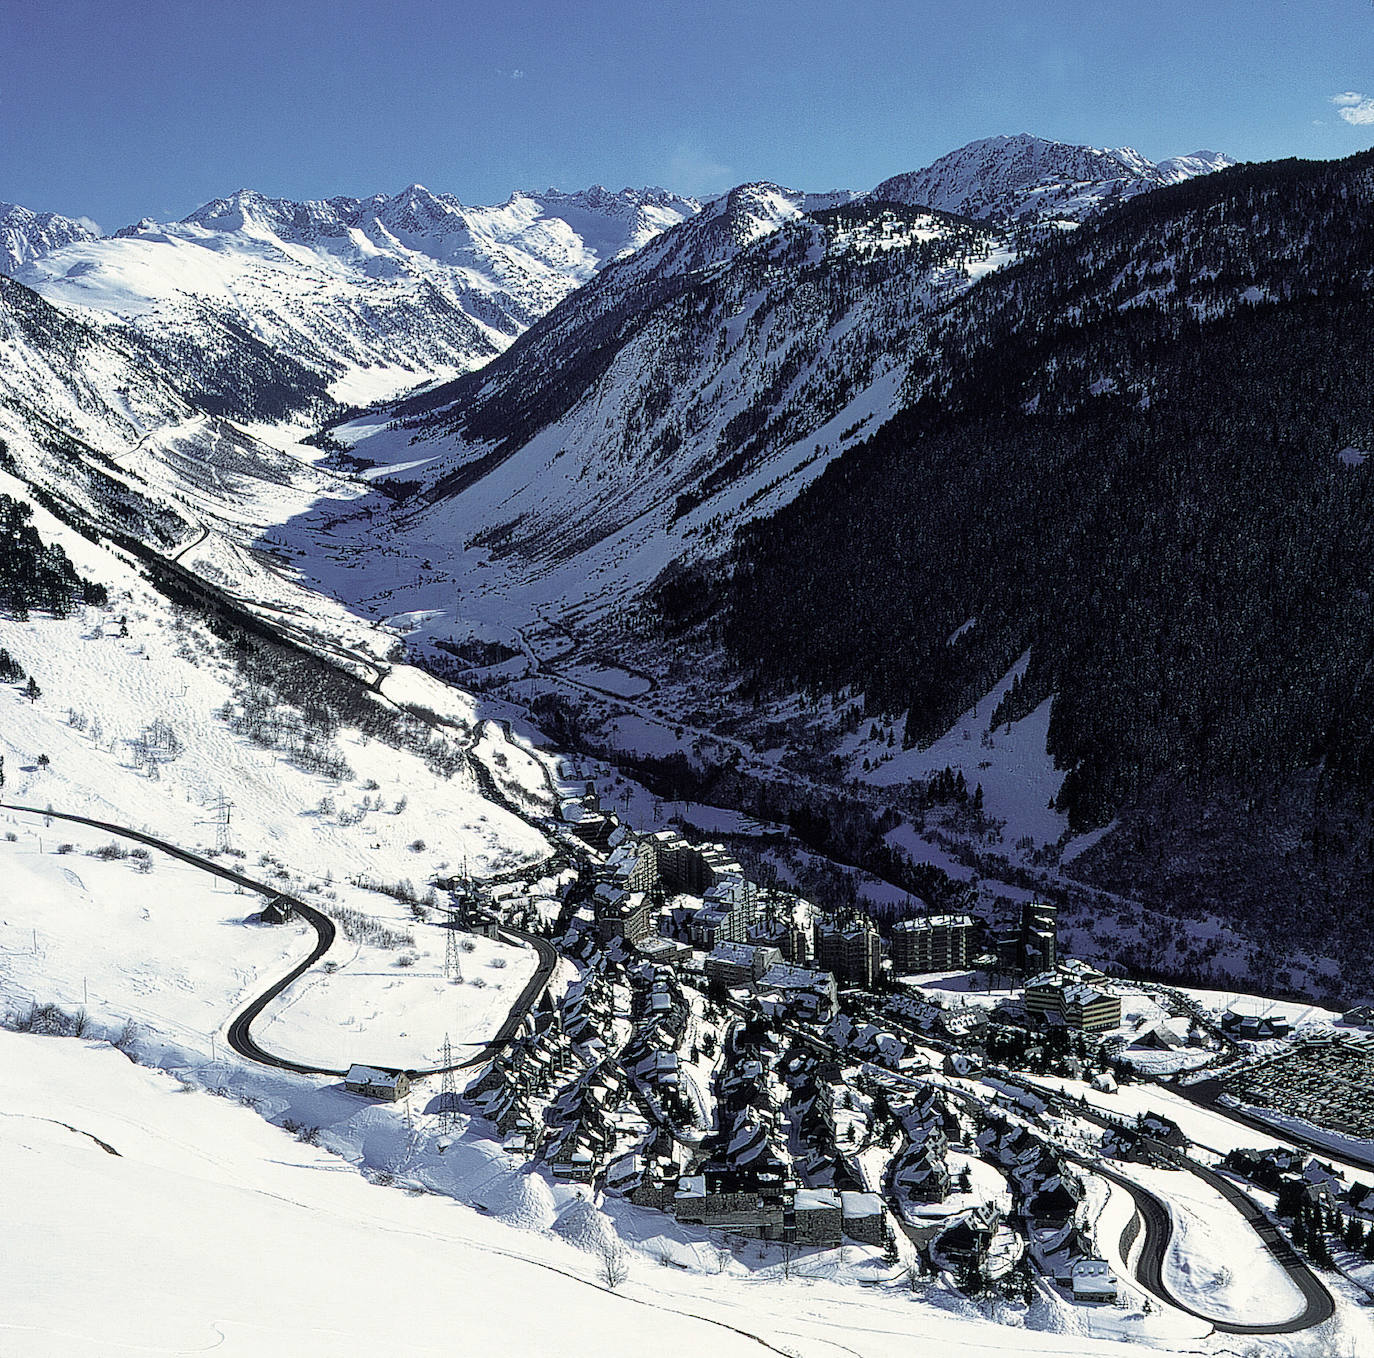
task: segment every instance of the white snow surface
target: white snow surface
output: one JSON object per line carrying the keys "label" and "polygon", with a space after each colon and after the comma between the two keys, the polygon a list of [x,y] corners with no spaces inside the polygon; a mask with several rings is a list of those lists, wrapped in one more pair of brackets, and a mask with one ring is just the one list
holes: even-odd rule
{"label": "white snow surface", "polygon": [[[148,335],[204,338],[240,325],[281,352],[334,379],[333,395],[344,401],[379,400],[438,376],[451,376],[484,362],[609,260],[698,211],[696,201],[658,189],[513,194],[504,204],[479,208],[415,184],[397,194],[296,203],[244,190],[207,204],[178,223],[142,221],[107,238],[29,226],[11,252],[20,255],[12,272],[54,302],[131,322]],[[2,242],[9,216],[0,216]]]}
{"label": "white snow surface", "polygon": [[1107,203],[1217,170],[1236,162],[1217,152],[1200,151],[1154,163],[1132,148],[1100,149],[1054,141],[1024,133],[1013,136],[996,136],[976,141],[946,155],[923,170],[894,176],[872,190],[873,198],[920,205],[975,218],[1034,218],[1077,223]]}
{"label": "white snow surface", "polygon": [[[293,1139],[244,1106],[198,1091],[195,1082],[136,1066],[103,1044],[0,1032],[0,1065],[9,1087],[0,1124],[0,1161],[6,1168],[6,1228],[11,1238],[45,1242],[7,1255],[7,1304],[0,1318],[0,1348],[18,1358],[105,1358],[150,1351],[260,1356],[487,1353],[639,1358],[647,1341],[664,1356],[787,1354],[809,1358],[845,1351],[881,1358],[909,1355],[914,1334],[932,1358],[985,1358],[1010,1352],[1080,1358],[1128,1350],[1075,1332],[1056,1334],[997,1326],[951,1298],[914,1298],[901,1283],[870,1289],[837,1286],[825,1270],[784,1282],[768,1261],[756,1272],[736,1262],[724,1276],[704,1271],[707,1255],[668,1220],[656,1234],[592,1210],[584,1190],[509,1171],[495,1144],[463,1138],[442,1152],[431,1137],[412,1153],[398,1112],[321,1089],[315,1111],[357,1109],[334,1135],[340,1155]],[[625,1238],[688,1265],[663,1269],[635,1249],[627,1282],[614,1294],[601,1285],[597,1256],[577,1247],[589,1234]],[[484,1214],[427,1192],[406,1193],[368,1183],[347,1161],[398,1165],[398,1186],[462,1193],[488,1207]]]}
{"label": "white snow surface", "polygon": [[[986,815],[1007,822],[1002,837],[1009,843],[1027,834],[1039,845],[1057,841],[1067,827],[1067,817],[1050,806],[1065,777],[1045,750],[1053,699],[1047,699],[1021,720],[992,729],[989,721],[1000,700],[1029,663],[1029,652],[1023,654],[989,694],[960,716],[945,734],[928,746],[890,753],[886,745],[857,734],[840,748],[849,757],[851,774],[878,787],[889,787],[914,779],[926,779],[948,767],[964,774],[970,792],[982,784]],[[870,758],[870,769],[862,769],[863,758]]]}
{"label": "white snow surface", "polygon": [[1168,1205],[1173,1231],[1163,1270],[1164,1284],[1184,1303],[1212,1318],[1246,1324],[1276,1323],[1288,1320],[1303,1312],[1303,1294],[1232,1205],[1212,1187],[1190,1172],[1131,1165],[1124,1173],[1163,1199]]}

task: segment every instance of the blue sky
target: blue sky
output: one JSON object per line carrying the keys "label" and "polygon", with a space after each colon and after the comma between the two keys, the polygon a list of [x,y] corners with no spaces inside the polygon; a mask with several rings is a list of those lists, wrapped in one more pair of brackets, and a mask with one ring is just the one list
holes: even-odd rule
{"label": "blue sky", "polygon": [[415,181],[475,203],[502,201],[513,189],[654,183],[701,194],[760,177],[807,189],[868,186],[981,136],[1021,131],[1098,145],[1133,145],[1153,158],[1207,147],[1248,159],[1341,156],[1374,144],[1374,4],[1369,0],[964,0],[601,0],[487,0],[389,0],[0,0],[0,199],[95,220],[109,231],[145,215],[168,220],[241,186],[294,198],[396,191]]}

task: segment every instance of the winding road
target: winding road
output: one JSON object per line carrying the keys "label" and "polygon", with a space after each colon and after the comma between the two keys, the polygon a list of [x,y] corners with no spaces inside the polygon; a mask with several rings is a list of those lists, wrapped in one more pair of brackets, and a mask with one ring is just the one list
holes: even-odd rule
{"label": "winding road", "polygon": [[[263,1065],[302,1074],[318,1074],[342,1078],[347,1071],[301,1063],[274,1054],[261,1047],[252,1036],[251,1025],[273,1001],[326,954],[336,939],[336,924],[320,910],[212,860],[147,833],[99,819],[37,807],[0,803],[0,809],[45,817],[80,824],[152,847],[192,866],[263,896],[268,903],[279,902],[288,906],[315,930],[316,942],[309,955],[251,1001],[232,1019],[226,1036],[232,1048],[242,1056]],[[538,958],[535,972],[516,998],[500,1028],[473,1056],[449,1066],[423,1069],[391,1068],[416,1078],[479,1065],[498,1053],[517,1035],[537,999],[543,993],[558,962],[558,953],[546,939],[509,927],[502,932],[508,942],[526,944],[535,950]]]}
{"label": "winding road", "polygon": [[[1140,1284],[1172,1307],[1212,1324],[1218,1331],[1246,1335],[1294,1333],[1322,1323],[1334,1314],[1335,1304],[1331,1292],[1254,1199],[1238,1187],[1234,1182],[1188,1155],[1147,1137],[1144,1144],[1162,1161],[1179,1170],[1192,1173],[1215,1190],[1236,1209],[1304,1297],[1304,1310],[1289,1321],[1248,1325],[1225,1321],[1190,1308],[1168,1289],[1161,1274],[1174,1228],[1166,1204],[1149,1190],[1103,1166],[1102,1161],[1071,1156],[1078,1164],[1125,1189],[1135,1202],[1138,1214],[1122,1234],[1121,1255],[1127,1259],[1139,1222],[1143,1220],[1145,1237],[1135,1269]],[[1084,1118],[1110,1130],[1120,1131],[1124,1122],[1040,1085],[1025,1087],[1065,1115]]]}
{"label": "winding road", "polygon": [[1128,1191],[1138,1211],[1122,1232],[1121,1256],[1128,1259],[1142,1222],[1145,1236],[1134,1268],[1139,1284],[1172,1307],[1212,1325],[1219,1332],[1240,1335],[1271,1335],[1295,1333],[1323,1323],[1335,1313],[1333,1296],[1254,1200],[1222,1176],[1191,1162],[1185,1167],[1206,1181],[1236,1207],[1276,1261],[1303,1294],[1304,1308],[1298,1315],[1285,1321],[1247,1324],[1226,1321],[1197,1310],[1180,1300],[1164,1282],[1163,1269],[1174,1229],[1166,1203],[1146,1189],[1097,1162],[1078,1161],[1094,1173]]}

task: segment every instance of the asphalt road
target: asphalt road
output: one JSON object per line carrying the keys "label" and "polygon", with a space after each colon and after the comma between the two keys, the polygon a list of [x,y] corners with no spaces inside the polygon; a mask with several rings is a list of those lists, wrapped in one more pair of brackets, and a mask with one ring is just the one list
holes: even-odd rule
{"label": "asphalt road", "polygon": [[1232,1323],[1191,1308],[1170,1291],[1162,1275],[1173,1230],[1171,1217],[1164,1202],[1148,1190],[1096,1162],[1080,1161],[1092,1172],[1111,1181],[1129,1192],[1139,1213],[1122,1232],[1121,1251],[1123,1258],[1128,1255],[1138,1230],[1137,1222],[1143,1222],[1144,1238],[1135,1268],[1138,1283],[1170,1306],[1206,1322],[1222,1333],[1241,1335],[1271,1335],[1295,1333],[1323,1323],[1334,1315],[1334,1300],[1329,1290],[1293,1249],[1281,1232],[1266,1217],[1258,1205],[1227,1179],[1191,1162],[1187,1168],[1213,1186],[1238,1210],[1304,1296],[1303,1312],[1286,1321],[1257,1324]]}
{"label": "asphalt road", "polygon": [[[251,1026],[271,1002],[323,957],[336,939],[335,922],[316,908],[234,870],[150,834],[102,820],[35,807],[0,803],[0,808],[80,824],[147,845],[209,873],[263,896],[268,901],[280,900],[290,905],[315,931],[316,943],[309,955],[249,1003],[230,1023],[227,1035],[231,1047],[242,1056],[261,1064],[298,1073],[343,1077],[346,1070],[313,1066],[275,1055],[261,1047],[252,1037]],[[414,1077],[480,1065],[514,1039],[536,1000],[547,985],[559,956],[548,940],[514,929],[507,929],[508,941],[527,943],[539,954],[536,970],[511,1007],[500,1028],[475,1055],[451,1067],[439,1067],[429,1070],[405,1070]]]}
{"label": "asphalt road", "polygon": [[[1254,1200],[1229,1179],[1183,1153],[1149,1139],[1150,1149],[1177,1169],[1194,1174],[1219,1192],[1241,1215],[1304,1296],[1304,1312],[1290,1321],[1273,1324],[1247,1325],[1222,1321],[1187,1307],[1169,1292],[1162,1281],[1162,1268],[1172,1234],[1172,1223],[1165,1204],[1149,1191],[1103,1167],[1101,1162],[1074,1157],[1091,1172],[1111,1180],[1131,1193],[1145,1225],[1145,1240],[1136,1270],[1139,1283],[1176,1308],[1212,1324],[1220,1332],[1240,1334],[1276,1334],[1293,1333],[1324,1322],[1334,1313],[1334,1300],[1329,1290]],[[1078,1104],[1049,1090],[1037,1087],[1032,1091],[1044,1098],[1060,1112],[1085,1118],[1109,1129],[1120,1129],[1121,1121],[1108,1118],[1086,1104]],[[1123,1237],[1123,1258],[1131,1243]]]}

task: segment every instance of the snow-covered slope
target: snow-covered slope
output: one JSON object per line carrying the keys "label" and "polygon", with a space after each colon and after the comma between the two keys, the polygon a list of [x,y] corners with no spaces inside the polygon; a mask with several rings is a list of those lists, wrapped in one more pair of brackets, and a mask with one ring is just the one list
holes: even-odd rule
{"label": "snow-covered slope", "polygon": [[[364,528],[362,549],[342,557],[351,570],[329,580],[351,600],[370,595],[377,532],[389,549],[438,562],[461,579],[466,608],[480,595],[558,608],[616,608],[675,559],[720,550],[731,528],[793,496],[846,447],[873,430],[893,406],[930,313],[1009,255],[1000,235],[929,211],[856,203],[807,211],[805,197],[764,184],[741,188],[600,276],[549,315],[487,369],[390,411],[397,421],[368,418],[335,432],[354,441],[354,453],[381,465],[372,475],[424,481],[424,505]],[[439,631],[451,624],[452,591],[409,604],[445,609],[432,620]]]}
{"label": "snow-covered slope", "polygon": [[0,202],[0,274],[12,274],[33,259],[72,243],[95,239],[98,234],[82,222],[51,213],[36,213],[20,205]]}
{"label": "snow-covered slope", "polygon": [[925,206],[978,219],[1016,220],[1023,219],[1078,221],[1112,202],[1236,163],[1217,152],[1200,151],[1154,163],[1130,147],[1102,150],[1021,134],[977,140],[943,157],[925,169],[897,175],[878,185],[871,193],[875,199]]}
{"label": "snow-covered slope", "polygon": [[[1064,1332],[1002,1327],[948,1296],[914,1296],[899,1279],[884,1286],[848,1287],[823,1274],[785,1281],[737,1263],[724,1275],[709,1270],[710,1251],[672,1226],[643,1244],[619,1293],[604,1288],[596,1256],[570,1242],[579,1219],[607,1220],[579,1196],[587,1190],[509,1171],[496,1143],[462,1140],[440,1155],[431,1137],[408,1134],[399,1114],[329,1088],[308,1091],[285,1079],[244,1094],[264,1104],[321,1122],[339,1154],[291,1137],[233,1101],[203,1091],[213,1072],[143,1070],[100,1044],[0,1032],[0,1061],[12,1086],[0,1124],[0,1160],[7,1166],[6,1226],[19,1247],[7,1257],[8,1304],[0,1320],[0,1347],[17,1358],[113,1358],[125,1354],[214,1352],[229,1357],[496,1354],[517,1358],[639,1358],[649,1346],[662,1358],[745,1358],[762,1353],[824,1358],[839,1352],[891,1358],[911,1353],[913,1333],[930,1356],[1024,1354],[1055,1358],[1105,1358],[1137,1351],[1142,1338],[1119,1321],[1120,1343]],[[536,1233],[454,1203],[450,1195],[488,1203],[518,1196],[537,1201],[555,1228]],[[390,1189],[347,1170],[350,1159],[395,1182]],[[1316,1351],[1279,1337],[1266,1352],[1287,1356]],[[1149,1337],[1165,1351],[1196,1351],[1196,1340],[1163,1341]],[[650,1256],[694,1259],[699,1263],[662,1268]],[[1318,1339],[1359,1344],[1363,1330]]]}
{"label": "snow-covered slope", "polygon": [[183,395],[187,377],[126,327],[90,325],[8,278],[0,280],[0,464],[40,493],[99,527],[164,552],[181,551],[203,533],[224,532],[245,552],[262,528],[325,497],[346,499],[358,494],[345,477],[315,465],[321,451],[305,447],[290,455],[257,437],[250,429],[213,414]]}
{"label": "snow-covered slope", "polygon": [[17,276],[53,301],[129,322],[150,341],[165,349],[232,349],[260,345],[326,379],[340,401],[367,401],[483,364],[607,261],[696,212],[697,202],[659,189],[514,194],[505,204],[477,208],[414,184],[399,194],[298,203],[244,190],[205,205],[180,222],[162,224],[146,219],[107,238],[56,232],[24,235]]}
{"label": "snow-covered slope", "polygon": [[[1073,225],[1108,203],[1221,167],[1227,159],[1207,151],[1155,165],[1134,151],[1099,151],[1021,135],[981,141],[865,193],[806,194],[766,182],[742,184],[606,270],[557,307],[492,364],[339,431],[356,454],[380,465],[374,476],[418,484],[432,506],[387,526],[387,544],[454,569],[469,601],[494,594],[544,609],[617,607],[671,562],[718,551],[741,521],[783,505],[848,446],[874,432],[899,402],[930,316],[1016,252],[1006,228],[1018,217]],[[372,592],[357,576],[334,581],[353,599]],[[982,231],[947,214],[987,220]]]}

